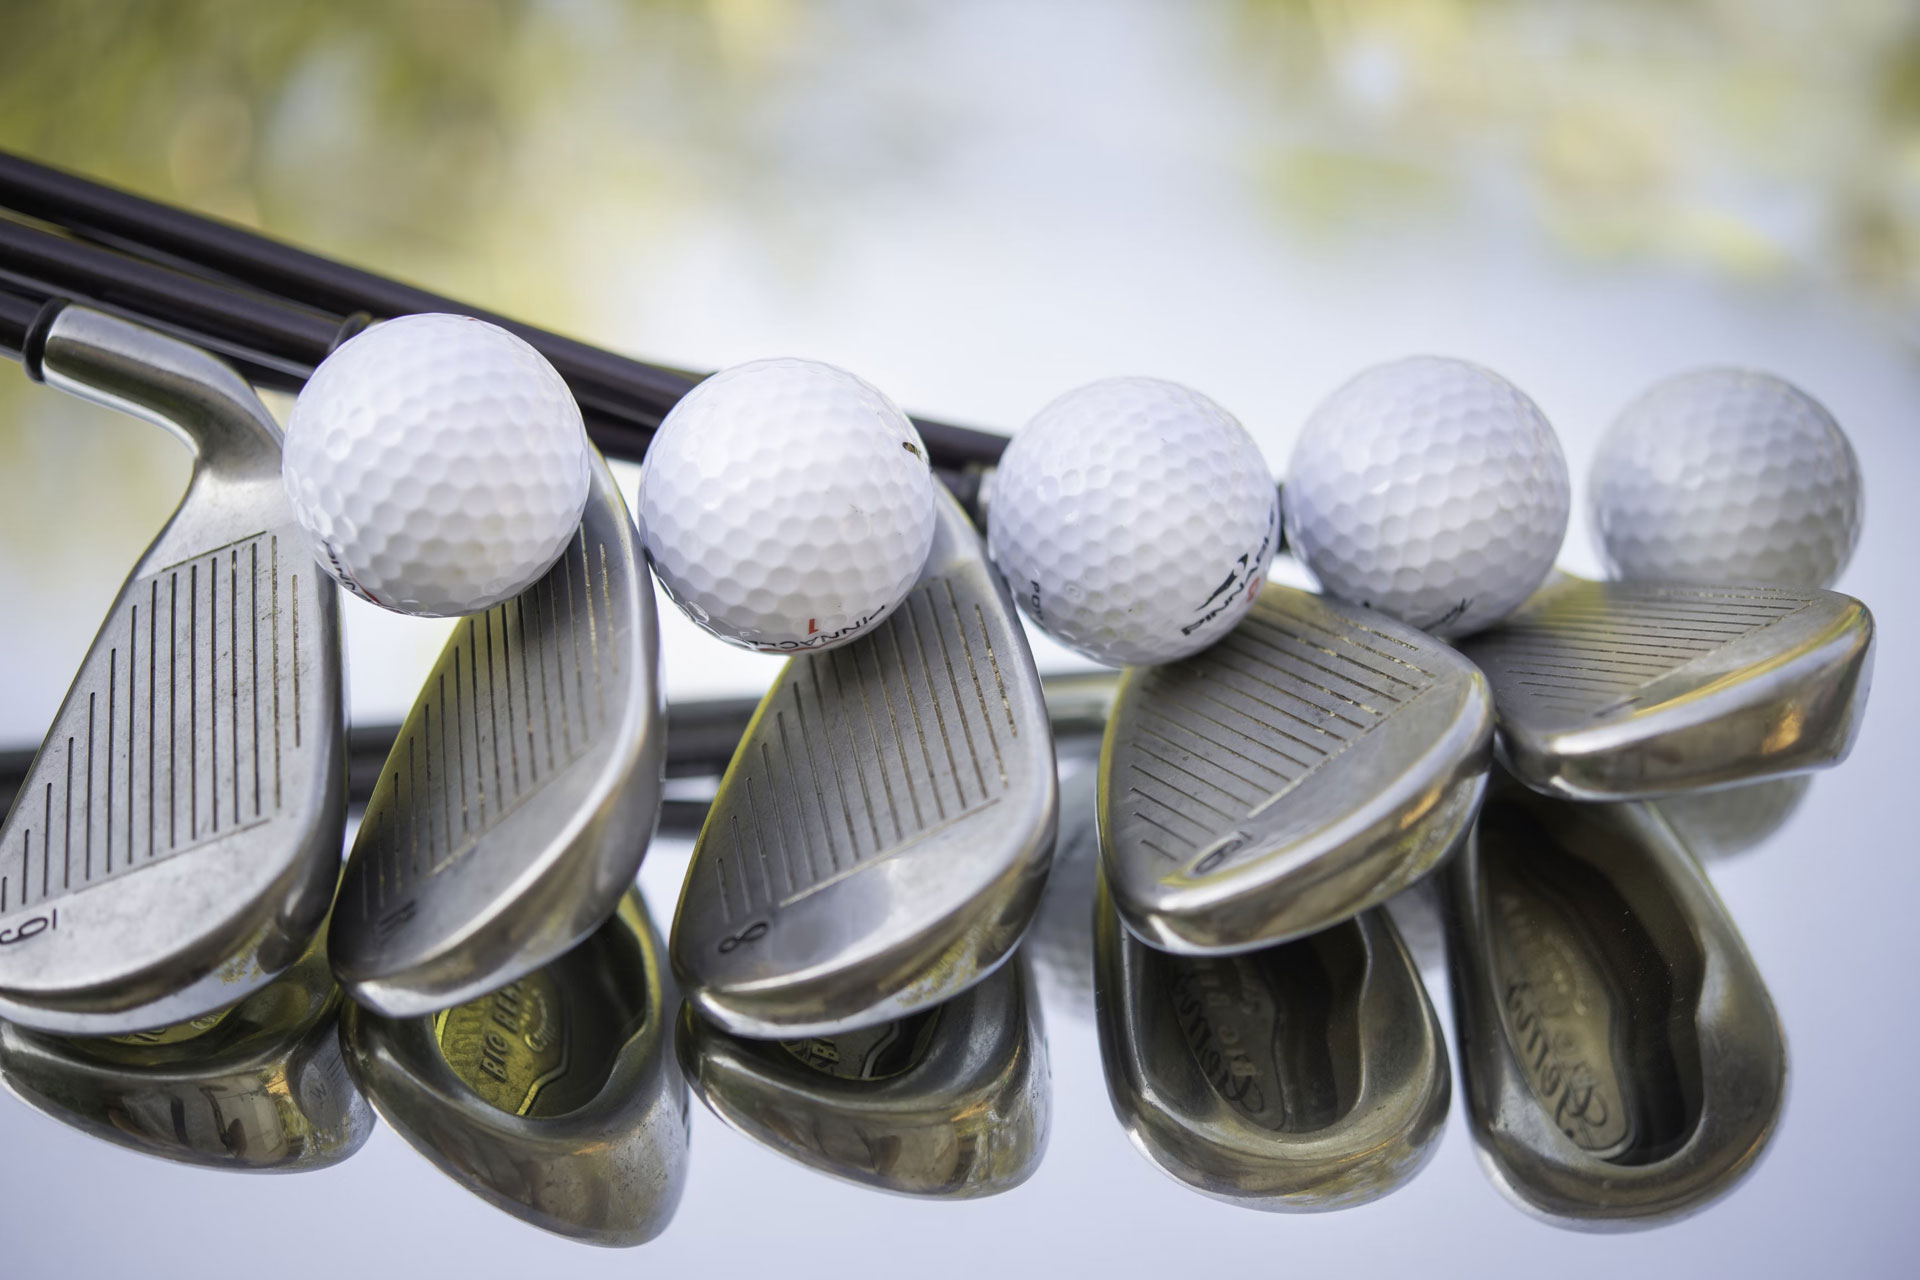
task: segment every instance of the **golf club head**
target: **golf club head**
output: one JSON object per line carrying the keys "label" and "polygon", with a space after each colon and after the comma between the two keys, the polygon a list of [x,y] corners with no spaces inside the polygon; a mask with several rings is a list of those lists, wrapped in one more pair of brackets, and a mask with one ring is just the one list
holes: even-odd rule
{"label": "golf club head", "polygon": [[15,1096],[49,1116],[103,1140],[170,1161],[236,1172],[300,1172],[329,1167],[356,1153],[374,1129],[373,1114],[347,1074],[336,1030],[341,999],[319,938],[306,955],[282,975],[228,1010],[165,1029],[109,1039],[86,1039],[48,1035],[0,1022],[0,1079]]}
{"label": "golf club head", "polygon": [[811,1168],[855,1184],[913,1197],[960,1199],[998,1194],[1024,1182],[1039,1164],[1049,1133],[1050,1079],[1045,1041],[1024,964],[1015,960],[947,1002],[887,1024],[838,1035],[777,1042],[734,1037],[704,1018],[690,1005],[683,1007],[677,1037],[680,1062],[695,1092],[722,1121],[754,1141]]}
{"label": "golf club head", "polygon": [[1658,1226],[1700,1210],[1751,1172],[1775,1131],[1785,1098],[1787,1055],[1770,997],[1730,918],[1696,862],[1650,804],[1577,804],[1538,794],[1500,775],[1491,788],[1475,831],[1446,875],[1453,1002],[1470,1125],[1485,1170],[1510,1201],[1551,1223],[1588,1231]]}
{"label": "golf club head", "polygon": [[1583,801],[1651,798],[1811,771],[1840,763],[1852,746],[1870,687],[1874,632],[1872,616],[1861,602],[1839,593],[1806,588],[1601,582],[1558,574],[1501,625],[1464,640],[1460,648],[1485,672],[1495,694],[1499,756],[1516,778],[1537,790]]}
{"label": "golf club head", "polygon": [[548,1231],[591,1244],[622,1247],[645,1243],[665,1229],[680,1201],[687,1168],[688,1096],[668,1042],[677,998],[664,972],[659,944],[638,889],[629,889],[602,927],[566,955],[492,993],[434,1015],[395,1019],[350,1003],[341,1022],[350,1071],[383,1119],[451,1179],[504,1212]]}
{"label": "golf club head", "polygon": [[634,880],[659,813],[664,759],[656,609],[632,521],[604,460],[595,453],[588,501],[579,533],[546,576],[515,598],[458,622],[395,742],[359,827],[334,913],[330,944],[336,975],[355,1001],[392,1017],[408,1017],[460,1004],[524,976],[569,950],[606,921]]}
{"label": "golf club head", "polygon": [[1492,701],[1481,673],[1441,641],[1370,610],[1269,582],[1244,620],[1216,644],[1186,660],[1127,672],[1109,721],[1101,762],[1100,833],[1106,881],[1126,926],[1155,947],[1190,955],[1256,950],[1319,930],[1377,904],[1424,876],[1454,848],[1472,820],[1491,758]]}
{"label": "golf club head", "polygon": [[1113,1110],[1138,1150],[1169,1176],[1211,1197],[1252,1208],[1289,1212],[1343,1209],[1382,1197],[1410,1180],[1431,1158],[1444,1127],[1452,1087],[1444,1036],[1414,964],[1384,910],[1371,910],[1309,937],[1250,953],[1182,957],[1144,945],[1122,926],[1103,881],[1095,919],[1097,1019],[1105,1074]]}
{"label": "golf club head", "polygon": [[331,901],[345,821],[342,655],[336,588],[314,562],[288,505],[280,477],[280,433],[263,405],[233,369],[197,348],[106,315],[69,305],[48,325],[37,371],[50,385],[168,427],[194,449],[193,475],[177,510],[131,571],[87,655],[0,833],[0,1017],[44,1031],[91,1036],[119,1035],[179,1023],[238,1002],[296,962],[321,924]]}
{"label": "golf club head", "polygon": [[670,942],[675,972],[687,997],[703,1015],[734,1034],[771,1040],[831,1035],[895,1020],[953,997],[1006,960],[1026,929],[1047,873],[1055,834],[1057,804],[1054,754],[1041,684],[1009,595],[959,505],[940,487],[934,543],[920,583],[879,628],[844,647],[790,659],[768,692],[720,785],[689,866]]}

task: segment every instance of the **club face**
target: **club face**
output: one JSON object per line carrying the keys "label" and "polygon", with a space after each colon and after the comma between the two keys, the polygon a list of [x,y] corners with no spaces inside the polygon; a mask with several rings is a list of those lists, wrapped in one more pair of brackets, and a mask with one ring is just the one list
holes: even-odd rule
{"label": "club face", "polygon": [[1274,1211],[1315,1211],[1349,1207],[1382,1197],[1412,1178],[1432,1155],[1443,1128],[1452,1090],[1445,1041],[1417,971],[1384,911],[1370,911],[1306,938],[1251,953],[1185,957],[1148,948],[1123,927],[1103,886],[1095,911],[1096,1003],[1103,1063],[1114,1111],[1136,1147],[1164,1172],[1194,1189],[1232,1203]]}
{"label": "club face", "polygon": [[437,1014],[395,1019],[353,1004],[343,1014],[342,1033],[350,1072],[377,1111],[405,1140],[457,1183],[516,1218],[560,1235],[603,1246],[644,1244],[665,1229],[679,1203],[687,1171],[688,1093],[669,1044],[677,1000],[664,972],[659,943],[638,890],[629,889],[605,924],[564,956],[496,991]]}
{"label": "club face", "polygon": [[996,1194],[1023,1183],[1039,1164],[1049,1132],[1050,1080],[1045,1043],[1025,966],[1016,960],[942,1005],[875,1027],[832,1036],[773,1042],[733,1037],[684,1005],[676,1038],[682,1068],[696,1094],[729,1126],[784,1156],[843,1180],[889,1192],[925,1198],[958,1199]]}
{"label": "club face", "polygon": [[140,1036],[87,1040],[45,1035],[0,1022],[0,1078],[17,1097],[56,1119],[109,1142],[174,1162],[238,1172],[297,1172],[329,1167],[354,1154],[372,1132],[374,1115],[347,1075],[336,1030],[341,1000],[322,947],[317,944],[290,969],[230,1010],[187,1024]]}
{"label": "club face", "polygon": [[228,367],[187,345],[97,313],[69,307],[53,321],[43,361],[49,384],[166,425],[196,449],[193,477],[177,511],[131,572],[82,666],[0,834],[0,953],[0,1016],[44,1031],[114,1036],[183,1021],[242,999],[297,960],[328,909],[345,821],[341,641],[335,587],[313,562],[287,504],[279,475],[279,432],[251,390]]}
{"label": "club face", "polygon": [[1515,1204],[1558,1225],[1591,1230],[1631,1229],[1676,1221],[1722,1196],[1753,1169],[1773,1134],[1785,1099],[1786,1051],[1769,995],[1733,923],[1693,858],[1649,803],[1577,804],[1539,794],[1499,775],[1472,836],[1446,875],[1449,963],[1470,1128],[1490,1176]]}
{"label": "club face", "polygon": [[1499,722],[1498,751],[1515,776],[1533,788],[1575,800],[1648,798],[1785,776],[1831,766],[1844,759],[1856,735],[1871,681],[1874,628],[1868,609],[1849,596],[1815,589],[1602,582],[1559,576],[1502,625],[1462,642],[1462,651],[1484,670],[1493,689]]}
{"label": "club face", "polygon": [[1057,813],[1053,749],[1040,682],[1005,588],[988,566],[980,537],[942,488],[933,550],[919,585],[877,630],[840,649],[790,659],[765,697],[720,786],[689,866],[671,941],[676,977],[699,1012],[734,1034],[770,1039],[834,1034],[895,1019],[949,998],[989,973],[1011,953],[1032,914],[1050,859]]}
{"label": "club face", "polygon": [[356,837],[333,918],[330,942],[336,974],[356,1000],[397,1018],[446,1008],[520,978],[568,950],[607,919],[634,878],[658,815],[664,748],[659,696],[657,618],[633,525],[605,462],[596,456],[586,514],[575,540],[547,576],[520,596],[457,623],[388,757]]}
{"label": "club face", "polygon": [[1385,900],[1432,869],[1461,838],[1478,803],[1491,755],[1492,703],[1483,676],[1449,646],[1380,614],[1270,583],[1242,624],[1210,649],[1180,662],[1130,671],[1122,680],[1102,753],[1100,807],[1103,866],[1116,903],[1129,928],[1161,949],[1197,954],[1250,950],[1313,932]]}

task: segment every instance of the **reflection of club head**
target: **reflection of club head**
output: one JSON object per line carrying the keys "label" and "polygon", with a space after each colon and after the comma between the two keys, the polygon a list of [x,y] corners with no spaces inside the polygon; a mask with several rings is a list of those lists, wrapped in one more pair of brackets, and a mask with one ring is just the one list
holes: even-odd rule
{"label": "reflection of club head", "polygon": [[1250,953],[1197,957],[1168,954],[1146,946],[1124,929],[1103,886],[1096,914],[1098,1024],[1111,1104],[1136,1147],[1164,1172],[1195,1189],[1235,1204],[1281,1212],[1345,1208],[1380,1198],[1412,1178],[1435,1151],[1451,1095],[1445,1040],[1417,971],[1384,911],[1370,911],[1309,937]]}
{"label": "reflection of club head", "polygon": [[1798,775],[1712,791],[1669,796],[1652,803],[1690,851],[1707,863],[1739,855],[1767,841],[1783,827],[1799,807],[1814,779],[1809,775]]}
{"label": "reflection of club head", "polygon": [[373,1114],[347,1075],[336,1030],[341,999],[319,939],[288,971],[229,1010],[162,1030],[104,1040],[58,1037],[0,1023],[0,1077],[11,1091],[34,1108],[99,1138],[174,1162],[242,1172],[293,1172],[329,1167],[354,1154],[373,1131]]}
{"label": "reflection of club head", "polygon": [[1061,771],[1059,832],[1048,880],[1023,948],[1031,960],[1043,999],[1052,1016],[1064,1011],[1089,1023],[1094,1017],[1093,905],[1099,868],[1097,817],[1098,770],[1091,760],[1074,766],[1063,761]]}
{"label": "reflection of club head", "polygon": [[1724,1194],[1753,1168],[1774,1131],[1785,1096],[1786,1049],[1770,998],[1732,922],[1698,866],[1649,804],[1579,805],[1536,794],[1503,777],[1491,788],[1476,829],[1448,874],[1450,951],[1458,1045],[1472,1131],[1490,1176],[1514,1203],[1556,1224],[1591,1230],[1645,1227],[1684,1217]]}
{"label": "reflection of club head", "polygon": [[987,564],[983,544],[956,502],[941,489],[933,549],[919,585],[883,624],[846,647],[790,659],[762,703],[718,790],[689,867],[671,941],[675,972],[698,1011],[735,1034],[771,1039],[831,1034],[893,1020],[953,997],[1004,961],[1025,931],[1046,875],[1057,825],[1055,763],[1041,684],[1004,585]]}
{"label": "reflection of club head", "polygon": [[606,923],[566,955],[486,996],[431,1016],[393,1019],[350,1004],[341,1024],[348,1065],[381,1117],[453,1180],[507,1213],[549,1231],[597,1245],[641,1244],[662,1232],[678,1206],[687,1167],[688,1105],[686,1089],[667,1043],[676,996],[663,971],[659,945],[638,890],[630,889]]}
{"label": "reflection of club head", "polygon": [[631,520],[605,462],[595,455],[585,518],[573,543],[544,578],[516,598],[458,622],[395,742],[360,824],[333,918],[331,944],[336,973],[356,1001],[398,1018],[459,1004],[532,972],[572,948],[608,918],[635,877],[659,812],[663,755],[655,604]]}
{"label": "reflection of club head", "polygon": [[1598,582],[1557,575],[1505,623],[1462,642],[1462,651],[1485,671],[1495,693],[1501,759],[1521,781],[1538,790],[1584,800],[1647,798],[1804,772],[1837,764],[1851,748],[1870,685],[1874,627],[1870,613],[1852,597],[1813,589]]}
{"label": "reflection of club head", "polygon": [[690,1004],[683,1008],[676,1041],[682,1066],[697,1095],[729,1126],[776,1152],[843,1180],[899,1194],[937,1198],[971,1198],[999,1193],[1025,1182],[1040,1162],[1049,1132],[1050,1084],[1046,1046],[1024,965],[1015,961],[943,1004],[897,1021],[836,1036],[775,1042],[734,1037],[701,1016]]}
{"label": "reflection of club head", "polygon": [[329,908],[345,821],[341,645],[335,587],[311,559],[280,482],[280,432],[251,389],[230,368],[196,348],[102,314],[67,306],[48,325],[38,370],[52,386],[165,425],[195,450],[193,477],[175,514],[137,563],[94,641],[0,834],[0,1015],[24,1025],[83,1036],[115,1035],[178,1023],[236,1003],[298,960]]}
{"label": "reflection of club head", "polygon": [[1449,646],[1373,611],[1269,583],[1246,618],[1216,645],[1187,660],[1128,672],[1112,711],[1102,761],[1101,830],[1106,878],[1127,926],[1157,947],[1193,955],[1250,950],[1310,933],[1379,903],[1433,869],[1472,821],[1490,757],[1492,706],[1484,678]]}

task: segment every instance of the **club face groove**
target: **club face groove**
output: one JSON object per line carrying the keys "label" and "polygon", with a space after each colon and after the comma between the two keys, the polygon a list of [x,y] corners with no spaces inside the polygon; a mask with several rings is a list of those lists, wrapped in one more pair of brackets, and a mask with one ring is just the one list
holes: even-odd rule
{"label": "club face groove", "polygon": [[1829,591],[1759,586],[1707,587],[1681,584],[1596,582],[1561,576],[1544,587],[1506,623],[1462,642],[1462,651],[1485,671],[1496,698],[1501,759],[1527,786],[1573,799],[1649,798],[1806,772],[1839,763],[1853,744],[1870,685],[1874,632],[1872,616],[1858,600]]}
{"label": "club face groove", "polygon": [[0,1015],[43,1030],[88,1035],[120,1034],[186,1020],[244,998],[298,958],[326,912],[345,818],[341,646],[336,589],[310,557],[280,485],[278,429],[249,388],[228,367],[187,345],[96,313],[68,307],[54,320],[43,364],[49,384],[167,426],[194,447],[195,471],[177,511],[133,569],[96,637],[0,833],[0,960]]}
{"label": "club face groove", "polygon": [[1049,1133],[1050,1079],[1046,1046],[1026,967],[1016,959],[944,1004],[881,1025],[840,1035],[773,1042],[732,1036],[683,1005],[675,1040],[682,1068],[694,1092],[727,1125],[790,1159],[840,1179],[895,1194],[944,1199],[974,1198],[1003,1192],[1024,1182],[1039,1165]]}
{"label": "club face groove", "polygon": [[445,1008],[531,972],[580,941],[610,915],[636,872],[657,817],[664,752],[659,700],[657,618],[632,523],[605,462],[596,456],[589,500],[579,532],[549,573],[520,596],[458,622],[400,732],[370,799],[343,880],[330,936],[336,973],[356,999],[397,1017]]}
{"label": "club face groove", "polygon": [[1777,1127],[1786,1089],[1786,1050],[1772,1002],[1735,926],[1695,860],[1650,803],[1580,804],[1531,791],[1499,774],[1470,840],[1447,872],[1448,961],[1470,1129],[1495,1185],[1516,1205],[1555,1224],[1585,1230],[1636,1229],[1678,1220],[1724,1195],[1756,1166]]}
{"label": "club face groove", "polygon": [[1127,926],[1159,947],[1189,954],[1249,950],[1312,932],[1384,900],[1431,869],[1457,841],[1472,818],[1490,757],[1492,703],[1483,677],[1450,647],[1379,614],[1271,583],[1242,623],[1219,643],[1187,660],[1127,672],[1110,718],[1101,763],[1102,863]]}
{"label": "club face groove", "polygon": [[1138,1150],[1169,1176],[1207,1195],[1247,1207],[1290,1212],[1346,1208],[1385,1196],[1416,1175],[1435,1151],[1452,1094],[1444,1035],[1412,961],[1384,910],[1372,910],[1313,935],[1254,952],[1208,956],[1179,956],[1148,947],[1123,927],[1103,880],[1095,908],[1096,1009],[1104,1069],[1113,1110]]}
{"label": "club face groove", "polygon": [[889,1020],[953,995],[997,966],[1018,941],[1034,906],[1050,858],[1057,810],[1053,749],[1040,682],[1005,589],[986,563],[981,539],[943,489],[933,549],[920,583],[879,627],[848,646],[790,659],[763,701],[718,790],[690,866],[671,941],[676,975],[700,1012],[734,1034],[777,1038],[828,1034]]}

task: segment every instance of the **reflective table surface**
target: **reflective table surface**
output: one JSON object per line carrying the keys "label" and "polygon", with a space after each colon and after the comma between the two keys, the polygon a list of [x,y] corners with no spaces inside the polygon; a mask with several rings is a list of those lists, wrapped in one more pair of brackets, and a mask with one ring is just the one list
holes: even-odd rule
{"label": "reflective table surface", "polygon": [[[1920,1239],[1909,1205],[1920,1125],[1893,1082],[1917,1050],[1907,975],[1920,968],[1906,729],[1920,713],[1911,550],[1920,544],[1920,363],[1920,121],[1909,108],[1920,26],[1894,1],[1757,10],[1302,4],[840,7],[779,3],[520,5],[475,0],[358,9],[300,2],[245,20],[213,7],[23,5],[0,17],[0,143],[636,354],[693,369],[784,353],[851,367],[914,410],[1011,431],[1062,389],[1114,373],[1171,376],[1206,391],[1245,421],[1278,474],[1311,407],[1362,366],[1424,350],[1481,360],[1533,395],[1563,438],[1577,499],[1562,566],[1597,575],[1584,480],[1600,431],[1652,380],[1703,363],[1758,366],[1804,385],[1847,427],[1867,480],[1866,532],[1838,589],[1866,601],[1879,629],[1872,694],[1852,758],[1810,779],[1617,812],[1556,810],[1496,788],[1476,841],[1430,879],[1338,936],[1244,962],[1154,964],[1097,916],[1084,746],[1063,745],[1062,845],[1041,914],[1016,963],[939,1015],[832,1042],[732,1045],[632,976],[664,942],[692,848],[684,833],[655,840],[617,935],[463,1017],[336,1040],[325,984],[271,988],[193,1038],[92,1048],[0,1036],[18,1098],[0,1099],[0,1274],[190,1274],[238,1260],[287,1276],[905,1265],[924,1277],[1328,1268],[1449,1274],[1903,1274]],[[157,430],[65,400],[0,366],[0,748],[37,743],[120,581],[185,484],[186,454]],[[427,1089],[376,1119],[353,1074],[404,1053],[517,1108],[550,1157],[534,1169],[481,1142],[429,1161],[409,1146],[446,1119]],[[399,720],[447,631],[346,602],[350,712],[360,726]],[[673,702],[757,695],[778,664],[718,646],[661,600],[665,684]],[[489,1025],[536,1030],[563,1005],[596,1027],[564,1089],[552,1060],[493,1053]],[[629,1145],[601,1152],[553,1121],[586,1106],[621,1119]],[[1364,1133],[1372,1161],[1313,1165],[1313,1138]],[[1682,1215],[1637,1231],[1594,1232],[1593,1206]],[[1255,1177],[1236,1151],[1250,1142],[1311,1167]],[[1088,668],[1040,639],[1043,673]],[[546,1232],[495,1205],[540,1199]]]}

